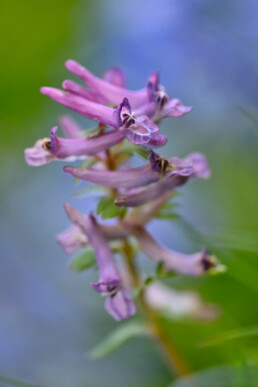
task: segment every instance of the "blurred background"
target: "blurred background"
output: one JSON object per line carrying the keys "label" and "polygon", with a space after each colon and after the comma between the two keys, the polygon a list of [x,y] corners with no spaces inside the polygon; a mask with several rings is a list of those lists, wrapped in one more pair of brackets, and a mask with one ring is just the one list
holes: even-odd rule
{"label": "blurred background", "polygon": [[[254,0],[195,0],[142,0],[107,1],[101,0],[11,0],[1,3],[0,26],[2,40],[0,70],[1,99],[0,110],[1,145],[0,228],[0,385],[61,387],[140,386],[161,387],[171,385],[171,376],[153,343],[145,339],[132,340],[108,357],[95,361],[89,359],[88,352],[118,325],[103,309],[103,300],[88,285],[98,277],[93,270],[78,275],[69,270],[69,261],[55,241],[55,236],[69,224],[61,204],[66,201],[87,212],[94,207],[94,202],[71,198],[74,188],[69,177],[63,173],[61,163],[53,163],[40,168],[29,167],[24,163],[23,149],[32,146],[37,139],[46,137],[65,109],[38,93],[41,86],[59,87],[64,79],[71,78],[63,66],[66,59],[75,58],[99,76],[110,66],[121,66],[128,75],[128,83],[132,89],[143,88],[151,71],[160,70],[161,80],[170,94],[193,106],[193,112],[183,118],[166,120],[161,126],[161,131],[170,137],[163,155],[183,157],[193,151],[201,151],[208,157],[212,170],[212,178],[206,181],[196,181],[183,187],[177,211],[182,219],[175,222],[154,221],[150,228],[157,238],[169,247],[188,253],[196,251],[205,243],[229,269],[221,276],[194,279],[178,276],[166,282],[176,289],[198,290],[207,302],[219,305],[221,316],[212,323],[187,321],[165,323],[175,345],[192,369],[197,386],[258,386],[254,367],[258,360],[257,337],[258,328],[257,277],[258,227],[257,204],[258,182],[257,178],[258,110],[258,2]],[[225,383],[222,373],[228,366],[237,371],[230,382]],[[192,386],[191,381],[175,381],[173,386]],[[202,346],[203,341],[214,338],[215,344]],[[143,256],[145,270],[154,270]],[[79,117],[79,121],[86,127],[93,124]]]}

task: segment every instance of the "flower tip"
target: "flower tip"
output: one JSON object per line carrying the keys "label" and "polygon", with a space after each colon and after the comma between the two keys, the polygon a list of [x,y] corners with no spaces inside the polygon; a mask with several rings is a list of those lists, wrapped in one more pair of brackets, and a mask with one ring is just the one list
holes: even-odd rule
{"label": "flower tip", "polygon": [[65,90],[69,89],[70,85],[71,85],[71,81],[69,80],[65,80],[64,82],[63,80],[62,86]]}
{"label": "flower tip", "polygon": [[73,173],[73,167],[68,166],[64,166],[63,168],[64,172],[71,174]]}
{"label": "flower tip", "polygon": [[192,111],[193,109],[193,107],[191,106],[185,106],[184,109],[185,113],[188,113]]}
{"label": "flower tip", "polygon": [[76,66],[76,68],[78,67],[78,63],[74,60],[72,59],[67,60],[65,63],[65,67],[69,70],[73,70]]}
{"label": "flower tip", "polygon": [[211,255],[209,251],[205,248],[203,248],[202,253],[202,257],[200,262],[204,273],[210,273],[217,272],[217,268],[222,265],[220,265],[217,259],[214,255]]}
{"label": "flower tip", "polygon": [[70,214],[73,208],[72,207],[68,202],[64,202],[63,205],[65,211],[68,217],[70,217]]}
{"label": "flower tip", "polygon": [[47,94],[49,87],[41,87],[40,89],[40,93],[43,94]]}
{"label": "flower tip", "polygon": [[55,99],[55,97],[62,97],[64,92],[63,92],[60,90],[55,88],[49,87],[41,87],[40,89],[40,93],[48,96],[53,99]]}
{"label": "flower tip", "polygon": [[118,206],[123,206],[125,204],[126,200],[126,198],[122,196],[119,197],[118,197],[114,200],[114,204]]}

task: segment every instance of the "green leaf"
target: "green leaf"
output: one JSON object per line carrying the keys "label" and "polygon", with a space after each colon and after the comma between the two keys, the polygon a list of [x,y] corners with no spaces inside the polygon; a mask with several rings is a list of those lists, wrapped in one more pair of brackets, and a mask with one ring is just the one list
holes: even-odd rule
{"label": "green leaf", "polygon": [[97,126],[90,128],[85,130],[84,133],[84,137],[87,138],[95,136],[99,134],[100,130],[101,129]]}
{"label": "green leaf", "polygon": [[245,338],[247,337],[258,336],[258,326],[250,326],[252,327],[247,327],[233,330],[221,333],[215,336],[200,343],[200,346],[210,346],[219,344],[224,342],[227,341],[235,340]]}
{"label": "green leaf", "polygon": [[239,109],[243,114],[244,115],[257,127],[258,127],[258,117],[251,112],[251,111],[243,107],[239,106]]}
{"label": "green leaf", "polygon": [[215,245],[229,249],[233,250],[237,250],[256,253],[258,252],[258,233],[250,232],[246,230],[234,229],[219,229],[221,230],[215,229],[210,230],[204,229],[206,230],[201,230],[205,238],[209,238]]}
{"label": "green leaf", "polygon": [[5,386],[9,385],[12,387],[41,387],[38,385],[29,383],[12,377],[7,376],[0,374],[0,383],[4,383]]}
{"label": "green leaf", "polygon": [[120,323],[120,325],[112,332],[99,344],[90,352],[90,357],[93,359],[97,359],[105,356],[113,352],[119,348],[124,344],[130,339],[136,337],[142,336],[146,336],[150,335],[150,331],[149,331],[144,323],[139,321],[130,321],[128,322]]}
{"label": "green leaf", "polygon": [[102,219],[107,219],[116,217],[120,215],[121,213],[124,217],[125,213],[125,211],[123,207],[120,207],[114,204],[114,198],[109,196],[103,196],[101,197],[100,197],[97,208],[97,214],[100,215],[101,215]]}
{"label": "green leaf", "polygon": [[76,272],[81,272],[86,270],[90,268],[95,265],[96,261],[95,260],[95,256],[93,250],[90,248],[88,248],[78,256],[71,262],[70,267]]}
{"label": "green leaf", "polygon": [[86,185],[88,186],[81,188],[83,189],[77,190],[73,193],[73,197],[76,198],[81,198],[96,192],[101,191],[105,191],[105,187],[97,185]]}
{"label": "green leaf", "polygon": [[179,214],[171,212],[165,212],[159,211],[161,212],[157,213],[155,217],[159,219],[160,219],[177,220],[181,218]]}
{"label": "green leaf", "polygon": [[130,156],[131,156],[135,153],[136,153],[141,157],[146,160],[150,159],[149,158],[149,154],[147,150],[142,146],[136,145],[127,141],[125,142],[124,142],[120,151],[119,154],[124,153],[125,153]]}
{"label": "green leaf", "polygon": [[238,366],[230,365],[225,366],[216,367],[203,370],[192,374],[188,376],[182,377],[168,386],[171,387],[225,387],[254,387],[257,385],[255,381],[256,379],[258,369],[256,365],[254,366],[249,365],[244,367],[240,365]]}
{"label": "green leaf", "polygon": [[144,159],[147,160],[149,159],[149,154],[145,148],[138,146],[136,146],[134,150],[135,154],[136,153]]}
{"label": "green leaf", "polygon": [[[175,213],[173,210],[180,205],[178,203],[174,203],[170,201],[169,201],[165,203],[164,204],[159,211],[155,216],[156,218],[160,219],[177,220],[181,218],[179,214]],[[174,194],[173,197],[174,199]]]}

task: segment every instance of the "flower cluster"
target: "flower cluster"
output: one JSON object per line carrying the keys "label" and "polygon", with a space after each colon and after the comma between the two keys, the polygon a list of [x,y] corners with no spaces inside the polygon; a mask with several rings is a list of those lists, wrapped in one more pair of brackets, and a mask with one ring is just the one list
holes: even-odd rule
{"label": "flower cluster", "polygon": [[[66,63],[67,69],[83,81],[84,86],[69,80],[63,82],[63,90],[47,87],[41,88],[41,93],[79,114],[97,122],[97,127],[93,135],[84,130],[69,116],[61,117],[60,125],[65,137],[56,136],[57,126],[51,130],[49,138],[38,140],[34,146],[25,150],[25,161],[32,166],[40,166],[55,160],[75,161],[82,160],[81,166],[65,166],[63,171],[76,178],[96,185],[105,187],[106,191],[106,205],[112,214],[101,218],[116,217],[115,223],[104,224],[97,216],[100,211],[86,215],[65,203],[65,210],[73,225],[56,237],[66,254],[71,254],[81,248],[92,246],[99,271],[99,281],[91,285],[95,291],[106,297],[106,311],[117,320],[123,320],[135,314],[136,306],[130,294],[128,280],[122,276],[116,263],[112,249],[112,241],[127,242],[135,239],[140,250],[156,263],[161,264],[164,270],[191,276],[201,276],[217,265],[216,259],[205,249],[189,255],[170,250],[160,245],[146,229],[147,225],[171,198],[176,188],[191,180],[199,178],[205,179],[210,176],[210,170],[206,159],[201,153],[193,153],[182,159],[175,157],[167,159],[154,152],[153,148],[165,145],[167,141],[166,136],[160,133],[158,125],[164,117],[180,117],[191,111],[191,107],[185,106],[176,98],[170,97],[159,81],[158,73],[153,73],[149,78],[145,87],[137,91],[127,90],[124,73],[118,67],[107,70],[102,79],[96,77],[88,70],[76,62],[69,59]],[[130,162],[134,151],[140,153],[148,159],[145,165],[132,168]]]}

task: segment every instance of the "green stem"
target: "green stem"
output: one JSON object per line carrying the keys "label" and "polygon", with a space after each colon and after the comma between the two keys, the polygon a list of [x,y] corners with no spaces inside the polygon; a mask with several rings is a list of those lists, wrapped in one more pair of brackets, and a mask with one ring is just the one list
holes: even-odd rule
{"label": "green stem", "polygon": [[[188,375],[190,371],[184,360],[182,358],[177,352],[171,342],[171,339],[167,335],[162,326],[160,322],[160,318],[156,314],[154,310],[146,303],[144,296],[144,292],[140,292],[139,299],[141,309],[143,314],[147,320],[151,323],[152,331],[155,335],[160,348],[165,358],[166,363],[173,374],[177,374],[179,376]],[[135,263],[133,250],[129,242],[124,240],[123,252],[130,275],[132,284],[135,288],[139,288],[141,283]]]}

